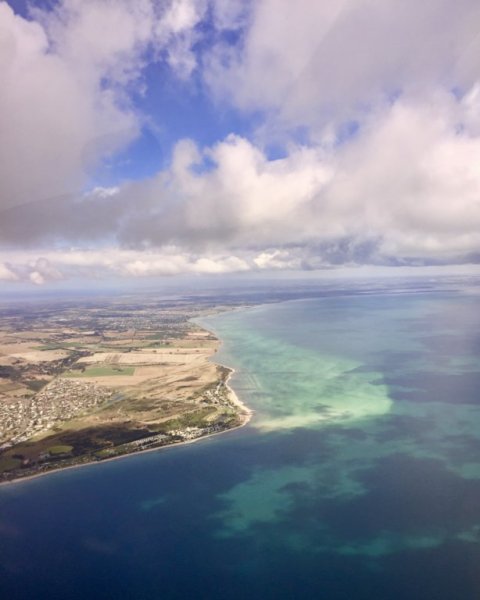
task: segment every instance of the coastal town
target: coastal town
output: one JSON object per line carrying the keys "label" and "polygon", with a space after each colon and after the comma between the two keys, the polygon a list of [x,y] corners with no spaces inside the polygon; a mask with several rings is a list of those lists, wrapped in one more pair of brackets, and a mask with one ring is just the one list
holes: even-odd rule
{"label": "coastal town", "polygon": [[8,481],[49,471],[107,459],[177,443],[189,442],[244,424],[250,415],[227,384],[232,370],[211,361],[220,344],[217,338],[193,322],[192,318],[223,307],[200,306],[188,300],[172,303],[151,301],[136,305],[129,299],[94,303],[32,306],[27,305],[15,309],[0,307],[0,481]]}
{"label": "coastal town", "polygon": [[0,450],[4,450],[43,432],[51,430],[57,423],[64,422],[103,404],[112,397],[113,392],[92,383],[62,378],[56,378],[44,387],[41,391],[29,398],[16,400],[9,404],[4,402],[0,408],[0,438],[2,442]]}

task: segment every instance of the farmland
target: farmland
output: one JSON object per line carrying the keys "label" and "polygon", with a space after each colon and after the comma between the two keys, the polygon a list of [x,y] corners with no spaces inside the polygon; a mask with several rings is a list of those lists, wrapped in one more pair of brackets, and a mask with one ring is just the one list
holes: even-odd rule
{"label": "farmland", "polygon": [[212,310],[225,310],[222,306],[199,306],[193,302],[166,304],[149,299],[137,304],[125,298],[92,303],[63,303],[47,302],[40,306],[0,307],[0,479],[7,480],[188,440],[236,426],[245,421],[246,416],[226,383],[230,371],[211,361],[220,343],[213,335],[194,324],[191,318]]}

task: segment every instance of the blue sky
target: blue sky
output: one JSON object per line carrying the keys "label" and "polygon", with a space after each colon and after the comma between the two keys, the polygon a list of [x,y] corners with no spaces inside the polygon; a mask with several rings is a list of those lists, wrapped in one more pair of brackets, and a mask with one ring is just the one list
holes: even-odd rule
{"label": "blue sky", "polygon": [[260,117],[252,114],[244,114],[228,106],[218,104],[204,91],[202,82],[197,78],[187,81],[179,79],[161,60],[148,65],[143,74],[145,89],[143,94],[132,94],[132,100],[136,109],[147,117],[138,137],[121,152],[106,160],[96,173],[95,185],[113,185],[125,179],[142,179],[153,175],[160,170],[166,168],[170,162],[173,148],[179,139],[190,138],[201,146],[211,146],[232,132],[250,138]]}
{"label": "blue sky", "polygon": [[286,0],[54,0],[35,2],[0,1],[1,138],[0,143],[0,281],[13,285],[55,285],[78,281],[158,279],[177,275],[188,276],[324,274],[331,271],[368,272],[436,269],[476,271],[480,250],[480,37],[480,10],[475,0],[385,0],[380,4],[361,0],[300,0],[294,4]]}

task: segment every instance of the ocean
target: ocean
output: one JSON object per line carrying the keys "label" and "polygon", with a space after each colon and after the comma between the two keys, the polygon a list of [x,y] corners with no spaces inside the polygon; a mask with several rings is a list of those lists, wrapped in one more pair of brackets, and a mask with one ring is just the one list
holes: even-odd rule
{"label": "ocean", "polygon": [[463,292],[391,293],[341,295],[272,304],[227,312],[200,320],[224,341],[217,360],[236,369],[230,384],[255,412],[248,426],[191,444],[49,475],[0,488],[0,597],[11,600],[156,599],[474,600],[480,598],[480,299],[478,290],[466,288]]}

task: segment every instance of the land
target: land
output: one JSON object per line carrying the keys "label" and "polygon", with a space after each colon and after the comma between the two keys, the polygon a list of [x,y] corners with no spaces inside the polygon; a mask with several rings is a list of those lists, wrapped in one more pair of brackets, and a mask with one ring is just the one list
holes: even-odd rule
{"label": "land", "polygon": [[50,471],[118,457],[135,452],[189,441],[240,426],[248,420],[249,414],[227,384],[232,370],[211,361],[220,344],[216,337],[193,322],[193,318],[232,306],[188,298],[169,300],[121,298],[79,302],[51,301],[0,306],[0,481],[9,481]]}

